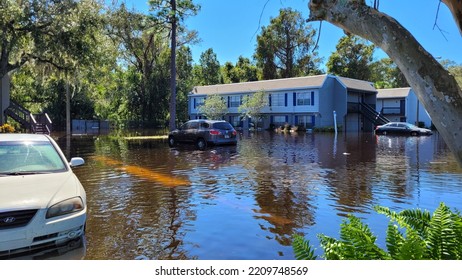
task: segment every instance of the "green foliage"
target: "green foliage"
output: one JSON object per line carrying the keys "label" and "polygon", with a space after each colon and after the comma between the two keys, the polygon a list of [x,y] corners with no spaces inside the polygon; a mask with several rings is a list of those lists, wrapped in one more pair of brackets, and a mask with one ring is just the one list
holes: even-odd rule
{"label": "green foliage", "polygon": [[369,81],[371,77],[370,63],[372,63],[375,46],[368,43],[359,37],[350,35],[351,36],[345,36],[341,38],[336,46],[336,51],[330,56],[326,65],[329,73],[334,74],[339,76]]}
{"label": "green foliage", "polygon": [[269,26],[262,28],[261,34],[257,36],[257,47],[255,57],[257,61],[257,65],[262,69],[262,79],[270,79],[295,77],[307,75],[320,74],[319,64],[321,61],[318,57],[317,51],[313,50],[315,45],[314,39],[316,32],[302,17],[300,13],[289,8],[280,10],[278,17],[272,18]]}
{"label": "green foliage", "polygon": [[376,88],[393,88],[410,87],[404,75],[401,71],[391,59],[387,58],[382,59],[371,63],[370,66],[371,75],[369,81],[373,82]]}
{"label": "green foliage", "polygon": [[[417,209],[405,210],[397,213],[386,207],[376,206],[375,210],[379,213],[387,216],[390,220],[386,233],[386,240],[387,252],[375,245],[376,238],[367,226],[363,224],[359,218],[350,215],[341,225],[340,240],[323,235],[318,235],[321,245],[324,250],[324,258],[331,260],[382,260],[386,259],[403,260],[421,260],[425,259],[438,260],[462,260],[462,217],[459,212],[453,212],[442,202],[432,215],[427,211]],[[312,247],[300,237],[293,241],[293,246],[297,259],[305,259],[304,255],[312,257]]]}
{"label": "green foliage", "polygon": [[212,94],[207,96],[204,102],[204,104],[198,107],[198,111],[209,119],[214,120],[221,120],[228,110],[227,105],[225,101],[222,97],[216,94]]}
{"label": "green foliage", "polygon": [[316,258],[314,250],[312,249],[310,244],[308,240],[305,240],[302,236],[298,235],[294,235],[293,240],[293,246],[296,259],[301,260],[315,260]]}
{"label": "green foliage", "polygon": [[249,95],[243,97],[242,103],[239,107],[238,110],[242,115],[244,117],[250,118],[258,123],[258,122],[262,116],[262,109],[269,104],[268,98],[268,94],[264,91],[260,91],[253,94]]}
{"label": "green foliage", "polygon": [[252,64],[249,59],[242,56],[240,56],[235,66],[230,62],[226,62],[224,66],[221,69],[222,82],[226,84],[227,83],[237,83],[253,81],[258,81],[258,71],[256,65]]}
{"label": "green foliage", "polygon": [[450,60],[443,60],[439,62],[443,65],[443,67],[446,69],[452,74],[461,88],[462,88],[462,65]]}
{"label": "green foliage", "polygon": [[33,60],[39,63],[44,63],[65,71],[72,72],[77,65],[89,65],[98,61],[97,34],[102,28],[101,6],[96,0],[84,0],[80,1],[72,0],[55,1],[45,0],[35,0],[33,1],[1,1],[0,8],[1,19],[0,26],[2,33],[0,45],[0,51],[2,55],[0,59],[0,64],[7,66],[0,69],[0,78],[7,73],[20,67]]}
{"label": "green foliage", "polygon": [[199,65],[195,66],[194,72],[196,80],[196,85],[214,85],[220,83],[220,64],[215,53],[211,47],[201,54],[199,61]]}

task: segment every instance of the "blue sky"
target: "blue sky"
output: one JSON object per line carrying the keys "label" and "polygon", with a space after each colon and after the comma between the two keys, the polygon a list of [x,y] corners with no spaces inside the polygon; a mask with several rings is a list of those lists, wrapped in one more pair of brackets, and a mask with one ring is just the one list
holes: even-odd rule
{"label": "blue sky", "polygon": [[[201,53],[211,47],[216,54],[221,65],[228,61],[235,63],[240,55],[251,58],[254,53],[256,44],[256,37],[260,32],[262,26],[267,26],[271,19],[278,15],[281,8],[290,7],[301,12],[304,17],[308,18],[309,13],[307,0],[195,0],[202,8],[197,16],[187,19],[186,24],[189,29],[197,30],[202,42],[191,47],[194,60],[197,64]],[[404,1],[390,0],[381,0],[379,9],[395,18],[414,35],[427,51],[437,58],[448,59],[460,64],[462,63],[462,38],[448,9],[444,4],[441,5],[437,21],[439,28],[443,30],[443,34],[434,26],[439,0],[408,0]],[[323,22],[319,46],[319,53],[326,63],[331,53],[335,51],[335,47],[338,41],[344,34],[342,30],[326,22]],[[147,0],[125,0],[132,4],[137,11],[147,11]],[[385,54],[379,50],[375,54],[375,58],[383,58]],[[318,29],[320,23],[312,22],[313,28]]]}

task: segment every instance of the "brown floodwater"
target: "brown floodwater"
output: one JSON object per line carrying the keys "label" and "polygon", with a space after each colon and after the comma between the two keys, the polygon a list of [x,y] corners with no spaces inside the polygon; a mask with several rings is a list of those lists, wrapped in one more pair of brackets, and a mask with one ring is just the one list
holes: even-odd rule
{"label": "brown floodwater", "polygon": [[87,191],[88,215],[85,247],[77,252],[86,259],[294,259],[291,245],[292,234],[304,234],[316,248],[316,254],[322,255],[316,235],[321,233],[338,238],[340,223],[350,213],[362,218],[379,238],[379,245],[384,245],[383,237],[389,220],[374,212],[373,207],[377,204],[399,210],[417,207],[433,211],[441,201],[453,208],[462,209],[462,171],[438,134],[427,137],[392,137],[369,134],[340,134],[336,137],[332,134],[283,134],[260,132],[243,135],[236,146],[213,147],[201,152],[189,146],[170,149],[166,142],[157,140],[128,140],[107,136],[75,136],[70,139],[62,138],[57,141],[68,156],[82,156],[86,161],[86,165],[73,169]]}

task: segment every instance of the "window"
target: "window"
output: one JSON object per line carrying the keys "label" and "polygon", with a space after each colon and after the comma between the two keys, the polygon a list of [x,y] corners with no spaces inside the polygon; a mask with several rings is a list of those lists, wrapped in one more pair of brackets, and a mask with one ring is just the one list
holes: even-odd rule
{"label": "window", "polygon": [[295,117],[296,123],[298,126],[302,126],[306,128],[312,128],[314,125],[314,115],[300,115],[302,116],[297,116]]}
{"label": "window", "polygon": [[240,96],[230,96],[229,99],[229,107],[239,107],[240,105],[240,100],[241,100]]}
{"label": "window", "polygon": [[297,106],[310,105],[311,105],[311,98],[310,100],[311,94],[308,92],[303,92],[301,93],[297,93],[296,96],[296,102]]}
{"label": "window", "polygon": [[285,106],[285,94],[283,93],[277,93],[275,94],[271,94],[271,106],[275,106],[273,107],[280,106]]}
{"label": "window", "polygon": [[286,122],[286,116],[273,116],[273,124],[277,126],[284,125]]}
{"label": "window", "polygon": [[204,105],[205,99],[204,97],[198,97],[200,98],[195,98],[194,108],[196,108],[200,106]]}

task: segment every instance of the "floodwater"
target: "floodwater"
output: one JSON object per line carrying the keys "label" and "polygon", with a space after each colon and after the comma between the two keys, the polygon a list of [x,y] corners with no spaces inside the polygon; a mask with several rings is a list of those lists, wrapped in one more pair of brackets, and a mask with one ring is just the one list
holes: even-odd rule
{"label": "floodwater", "polygon": [[127,140],[105,136],[75,136],[69,141],[63,138],[57,141],[68,156],[82,156],[86,161],[86,165],[73,169],[87,191],[88,216],[84,259],[294,259],[291,244],[292,234],[303,234],[316,248],[317,255],[323,255],[316,235],[321,233],[338,238],[340,223],[349,213],[361,217],[379,237],[378,243],[384,247],[384,237],[388,220],[373,210],[374,205],[387,206],[397,211],[410,208],[419,208],[433,211],[442,201],[452,208],[462,209],[462,171],[438,134],[427,137],[393,137],[368,134],[339,134],[337,138],[332,134],[283,134],[260,132],[243,135],[236,146],[213,147],[201,152],[189,146],[170,149],[165,141],[153,140]]}

